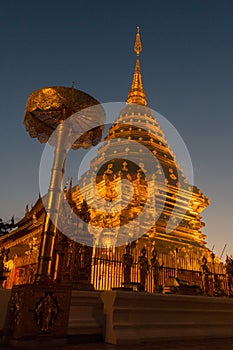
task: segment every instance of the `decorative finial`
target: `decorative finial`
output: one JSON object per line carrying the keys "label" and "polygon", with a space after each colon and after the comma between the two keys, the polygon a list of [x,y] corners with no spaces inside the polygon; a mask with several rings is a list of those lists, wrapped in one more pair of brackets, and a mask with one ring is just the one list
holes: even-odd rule
{"label": "decorative finial", "polygon": [[134,47],[134,51],[136,52],[137,56],[139,56],[141,51],[142,51],[142,46],[140,36],[140,28],[138,25],[137,30],[136,39]]}
{"label": "decorative finial", "polygon": [[146,95],[143,88],[142,82],[142,78],[140,70],[140,65],[139,56],[142,50],[142,45],[140,37],[140,29],[138,25],[137,29],[136,38],[134,48],[134,50],[137,56],[136,61],[136,65],[133,80],[131,87],[131,88],[128,94],[127,103],[134,103],[143,105],[147,105],[146,96]]}

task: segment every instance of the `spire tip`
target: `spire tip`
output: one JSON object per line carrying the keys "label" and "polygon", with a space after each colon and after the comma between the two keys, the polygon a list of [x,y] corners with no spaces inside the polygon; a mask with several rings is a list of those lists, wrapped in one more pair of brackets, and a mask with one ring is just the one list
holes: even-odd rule
{"label": "spire tip", "polygon": [[128,94],[127,103],[137,103],[142,105],[146,105],[147,104],[146,97],[142,84],[142,79],[140,69],[139,55],[142,50],[142,45],[140,37],[140,28],[141,27],[137,26],[136,41],[135,40],[134,50],[137,56],[136,61],[136,65],[133,80],[131,87],[131,88]]}
{"label": "spire tip", "polygon": [[141,51],[142,51],[142,46],[140,36],[140,27],[138,26],[137,25],[136,41],[135,40],[134,50],[137,55],[138,56],[139,56]]}

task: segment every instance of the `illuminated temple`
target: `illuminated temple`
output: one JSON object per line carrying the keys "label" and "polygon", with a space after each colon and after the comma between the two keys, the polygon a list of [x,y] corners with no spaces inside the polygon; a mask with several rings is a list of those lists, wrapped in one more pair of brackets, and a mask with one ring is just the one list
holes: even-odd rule
{"label": "illuminated temple", "polygon": [[[153,249],[156,249],[160,266],[159,284],[163,287],[168,276],[176,276],[203,286],[202,266],[205,255],[209,270],[215,273],[223,274],[223,266],[217,257],[211,258],[211,251],[206,247],[205,236],[202,232],[203,223],[201,213],[208,205],[209,201],[201,190],[189,183],[169,146],[165,136],[147,103],[146,94],[143,88],[139,57],[142,49],[139,31],[135,41],[136,65],[132,83],[125,106],[107,133],[104,144],[98,149],[96,157],[91,161],[90,170],[83,174],[77,186],[69,183],[64,190],[64,197],[84,222],[73,230],[72,240],[58,231],[54,242],[51,274],[54,280],[65,283],[73,283],[74,287],[80,288],[80,282],[88,281],[96,290],[108,290],[121,287],[123,282],[123,273],[122,260],[127,242],[131,241],[130,248],[133,259],[131,274],[131,281],[137,283],[140,277],[139,258],[144,247],[149,264],[146,286],[147,291],[154,291],[152,271],[150,267]],[[37,266],[45,213],[42,200],[40,197],[30,211],[27,207],[25,215],[14,230],[0,238],[0,245],[9,250],[5,286],[10,289],[14,284],[29,284],[34,282]],[[96,204],[95,190],[108,203],[116,202],[115,210],[104,213],[93,208]],[[144,167],[146,162],[150,162],[149,152],[159,160],[154,170],[146,174]],[[137,154],[129,161],[127,157],[131,141],[136,141],[139,146]],[[126,240],[124,230],[117,235],[113,235],[110,229],[127,226],[132,221]],[[96,190],[89,182],[91,171],[97,168]],[[78,243],[78,235],[89,237],[89,246]],[[150,206],[146,208],[146,214],[140,222],[140,215],[146,205],[146,198],[150,199]],[[97,229],[85,232],[86,222]],[[126,209],[117,211],[118,204]],[[153,224],[148,228],[146,224],[152,220]],[[149,149],[147,161],[147,154],[142,149]],[[158,220],[153,220],[159,211]],[[150,190],[146,178],[150,180]],[[156,198],[156,204],[152,201]],[[137,217],[137,223],[133,224]]]}

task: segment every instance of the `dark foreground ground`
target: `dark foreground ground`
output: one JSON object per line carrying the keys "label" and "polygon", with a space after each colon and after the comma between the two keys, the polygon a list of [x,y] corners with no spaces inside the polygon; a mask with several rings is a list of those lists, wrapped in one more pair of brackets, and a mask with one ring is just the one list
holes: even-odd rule
{"label": "dark foreground ground", "polygon": [[188,341],[183,341],[173,342],[175,341],[169,342],[170,341],[155,343],[150,343],[137,345],[119,346],[112,345],[108,344],[85,344],[73,345],[66,347],[60,348],[63,350],[116,350],[114,349],[121,350],[167,350],[165,349],[172,350],[189,350],[187,349],[194,350],[233,350],[233,338],[231,339],[215,339]]}
{"label": "dark foreground ground", "polygon": [[[175,342],[173,341],[167,341],[152,343],[146,343],[138,345],[117,346],[103,343],[96,343],[71,345],[59,347],[47,347],[47,350],[51,349],[52,350],[168,350],[190,350],[233,350],[233,338],[227,339],[216,339],[190,340],[185,340],[181,341],[181,340]],[[38,348],[27,348],[27,350],[37,350],[42,349]],[[26,348],[20,348],[20,350],[26,350]],[[2,350],[6,349],[5,346]],[[7,349],[11,349],[8,346]]]}

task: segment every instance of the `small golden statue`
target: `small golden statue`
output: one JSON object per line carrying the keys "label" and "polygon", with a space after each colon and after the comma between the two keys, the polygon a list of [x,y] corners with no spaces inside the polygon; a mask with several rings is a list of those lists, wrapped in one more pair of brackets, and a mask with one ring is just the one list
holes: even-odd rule
{"label": "small golden statue", "polygon": [[126,253],[123,254],[122,259],[123,268],[124,274],[124,284],[129,284],[131,281],[131,268],[133,264],[133,257],[131,253],[130,252],[130,244],[127,244],[126,249]]}
{"label": "small golden statue", "polygon": [[202,265],[201,265],[204,276],[204,290],[205,294],[209,295],[210,286],[209,285],[209,276],[211,273],[207,264],[207,258],[204,256],[203,255],[202,261]]}
{"label": "small golden statue", "polygon": [[149,270],[148,258],[146,256],[146,249],[147,248],[143,247],[141,253],[142,251],[142,255],[140,257],[139,255],[138,261],[140,268],[140,291],[145,291],[146,278]]}
{"label": "small golden statue", "polygon": [[151,262],[151,266],[153,274],[154,286],[154,292],[160,292],[159,277],[159,272],[163,267],[163,265],[160,265],[157,257],[157,253],[156,249],[153,249],[152,254]]}

